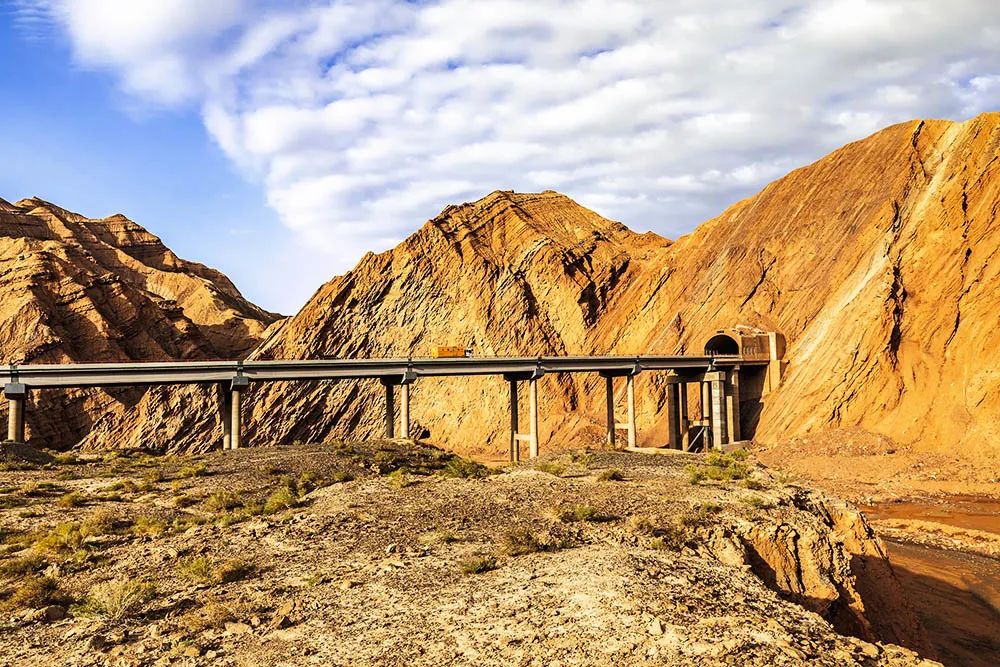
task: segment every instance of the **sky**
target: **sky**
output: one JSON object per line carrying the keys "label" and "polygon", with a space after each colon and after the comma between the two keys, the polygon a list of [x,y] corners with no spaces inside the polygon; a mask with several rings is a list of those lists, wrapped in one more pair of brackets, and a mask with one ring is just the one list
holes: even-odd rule
{"label": "sky", "polygon": [[557,190],[634,229],[676,238],[794,168],[889,124],[917,118],[965,119],[985,111],[1000,111],[1000,3],[990,0],[675,1],[629,0],[345,0],[0,0],[0,197],[11,200],[34,195],[93,217],[122,212],[155,233],[180,256],[213,265],[228,274],[248,298],[271,310],[293,314],[324,281],[351,268],[365,252],[389,249],[451,203],[469,202],[493,190]]}

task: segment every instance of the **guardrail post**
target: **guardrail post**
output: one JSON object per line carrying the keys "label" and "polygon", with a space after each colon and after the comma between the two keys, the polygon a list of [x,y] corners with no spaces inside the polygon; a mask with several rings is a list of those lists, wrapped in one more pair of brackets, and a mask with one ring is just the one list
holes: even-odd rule
{"label": "guardrail post", "polygon": [[230,431],[230,449],[239,449],[241,446],[241,403],[242,391],[249,386],[249,382],[247,378],[243,376],[237,376],[232,379],[230,395],[230,418],[231,422]]}
{"label": "guardrail post", "polygon": [[18,383],[7,383],[4,388],[4,394],[8,401],[9,406],[8,419],[8,432],[7,439],[17,443],[23,443],[25,431],[24,424],[24,404],[27,397],[27,388],[24,384]]}
{"label": "guardrail post", "polygon": [[713,449],[721,450],[723,445],[728,442],[726,419],[725,398],[724,382],[720,379],[714,379],[709,383],[711,396],[710,401],[711,405],[710,409],[711,419],[711,445]]}

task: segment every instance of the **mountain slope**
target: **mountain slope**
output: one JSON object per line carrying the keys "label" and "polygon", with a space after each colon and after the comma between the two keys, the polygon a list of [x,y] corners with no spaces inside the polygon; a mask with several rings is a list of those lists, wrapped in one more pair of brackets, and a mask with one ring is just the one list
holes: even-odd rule
{"label": "mountain slope", "polygon": [[[90,219],[34,197],[12,204],[0,199],[0,347],[0,357],[4,363],[46,363],[187,360],[239,357],[259,343],[267,326],[279,318],[248,302],[224,275],[205,266],[179,259],[155,236],[120,214],[101,219]],[[31,438],[38,443],[61,447],[76,442],[108,413],[126,413],[142,396],[143,390],[125,389],[106,391],[40,392],[34,395],[27,414]]]}
{"label": "mountain slope", "polygon": [[[966,122],[916,121],[892,126],[793,172],[674,243],[649,235],[636,235],[557,194],[521,195],[497,192],[475,203],[449,208],[393,251],[364,258],[353,271],[328,283],[255,354],[259,358],[355,357],[427,354],[434,344],[471,345],[478,354],[621,354],[695,352],[716,328],[742,323],[784,332],[789,342],[789,370],[781,389],[765,401],[757,436],[774,440],[821,428],[854,425],[928,448],[975,448],[996,440],[998,396],[995,267],[989,266],[1000,239],[993,233],[1000,196],[1000,114],[987,114]],[[256,389],[248,432],[264,441],[324,438],[333,434],[373,435],[379,429],[380,392],[374,382],[329,387],[289,386]],[[506,387],[500,379],[421,380],[414,391],[412,416],[435,438],[464,451],[504,451]],[[598,435],[604,413],[596,378],[545,378],[542,385],[542,437],[566,445]],[[646,444],[662,442],[663,379],[644,373],[639,382],[640,424]]]}

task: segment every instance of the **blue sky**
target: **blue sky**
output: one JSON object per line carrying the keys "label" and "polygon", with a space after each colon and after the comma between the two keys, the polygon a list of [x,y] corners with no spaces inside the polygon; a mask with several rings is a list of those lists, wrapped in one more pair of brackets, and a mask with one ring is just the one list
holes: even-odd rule
{"label": "blue sky", "polygon": [[583,0],[442,0],[416,3],[392,0],[0,0],[0,81],[6,94],[0,108],[0,197],[13,200],[33,194],[94,217],[121,211],[157,234],[180,255],[220,268],[253,300],[273,310],[293,313],[323,281],[350,268],[365,251],[390,248],[449,203],[468,201],[495,189],[558,190],[635,229],[676,237],[791,169],[893,122],[923,117],[961,119],[1000,108],[1000,5],[992,0],[951,0],[945,12],[932,0],[760,0],[756,2]]}

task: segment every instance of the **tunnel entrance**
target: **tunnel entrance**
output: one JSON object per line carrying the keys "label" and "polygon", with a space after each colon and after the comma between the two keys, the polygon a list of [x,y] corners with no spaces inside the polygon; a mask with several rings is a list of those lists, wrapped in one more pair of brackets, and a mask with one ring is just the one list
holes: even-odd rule
{"label": "tunnel entrance", "polygon": [[726,334],[717,334],[710,338],[705,344],[704,351],[707,356],[726,355],[740,355],[740,346],[736,339]]}
{"label": "tunnel entrance", "polygon": [[736,367],[738,375],[738,388],[727,385],[727,400],[737,400],[738,411],[731,408],[731,419],[738,420],[740,437],[751,440],[755,435],[763,407],[765,397],[779,385],[784,364],[785,344],[784,336],[778,332],[767,331],[744,325],[737,325],[732,327],[717,330],[704,343],[704,355],[711,357],[731,356],[739,358]]}

